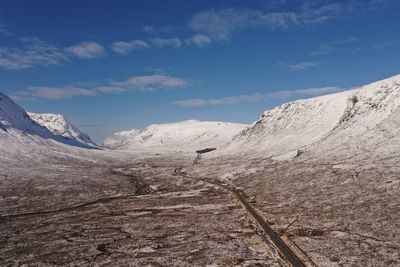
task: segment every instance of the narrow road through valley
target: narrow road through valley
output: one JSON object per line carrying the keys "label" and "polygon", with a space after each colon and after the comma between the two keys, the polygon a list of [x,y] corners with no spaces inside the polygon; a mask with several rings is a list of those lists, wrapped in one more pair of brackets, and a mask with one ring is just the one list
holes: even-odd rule
{"label": "narrow road through valley", "polygon": [[228,192],[234,196],[241,204],[250,218],[255,222],[260,229],[276,248],[286,261],[291,265],[297,267],[312,266],[316,266],[314,262],[306,255],[299,249],[296,249],[296,252],[290,248],[272,228],[268,224],[255,210],[245,199],[240,193],[237,189],[230,185],[221,182],[208,180],[204,178],[195,177],[188,174],[181,169],[183,168],[177,168],[172,172],[176,175],[186,178],[195,180],[199,180],[206,183],[216,186]]}

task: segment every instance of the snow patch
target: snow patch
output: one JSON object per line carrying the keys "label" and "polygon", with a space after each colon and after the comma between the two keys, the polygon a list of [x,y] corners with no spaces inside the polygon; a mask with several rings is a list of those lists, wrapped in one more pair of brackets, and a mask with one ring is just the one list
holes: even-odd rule
{"label": "snow patch", "polygon": [[290,151],[281,155],[273,157],[271,158],[274,160],[279,161],[283,161],[292,159],[298,157],[301,153],[301,151],[299,150],[293,150],[295,151]]}

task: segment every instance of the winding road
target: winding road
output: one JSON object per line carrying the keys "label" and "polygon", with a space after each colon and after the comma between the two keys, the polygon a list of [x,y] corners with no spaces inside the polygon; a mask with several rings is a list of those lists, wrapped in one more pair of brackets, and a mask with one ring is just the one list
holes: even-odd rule
{"label": "winding road", "polygon": [[212,181],[204,178],[195,177],[188,174],[181,169],[183,168],[176,168],[173,172],[174,174],[185,178],[201,181],[215,186],[229,193],[235,197],[241,204],[248,215],[255,223],[258,227],[275,247],[279,253],[284,258],[286,262],[295,267],[316,266],[316,264],[300,249],[292,245],[291,248],[283,241],[279,234],[276,233],[268,224],[245,199],[236,188],[228,184],[216,181]]}

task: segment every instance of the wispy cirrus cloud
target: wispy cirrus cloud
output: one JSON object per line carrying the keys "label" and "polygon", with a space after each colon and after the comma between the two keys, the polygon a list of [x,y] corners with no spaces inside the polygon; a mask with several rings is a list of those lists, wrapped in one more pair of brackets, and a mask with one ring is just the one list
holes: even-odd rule
{"label": "wispy cirrus cloud", "polygon": [[166,26],[162,26],[144,25],[146,26],[142,27],[142,31],[146,33],[151,35],[164,34],[172,34],[178,32],[182,30],[182,27],[178,26],[171,26],[173,25]]}
{"label": "wispy cirrus cloud", "polygon": [[164,75],[149,75],[145,76],[134,76],[122,81],[110,81],[104,84],[97,85],[81,83],[80,84],[54,87],[48,86],[31,86],[26,88],[11,95],[12,98],[18,100],[29,100],[38,99],[55,100],[68,99],[77,96],[90,96],[102,94],[111,94],[122,93],[128,91],[151,92],[168,89],[181,88],[187,86],[187,81],[181,78]]}
{"label": "wispy cirrus cloud", "polygon": [[144,25],[146,26],[143,26],[142,30],[143,32],[148,33],[150,34],[155,32],[155,30],[154,26],[148,25]]}
{"label": "wispy cirrus cloud", "polygon": [[149,49],[150,47],[148,43],[142,40],[132,40],[134,41],[126,42],[122,41],[114,42],[112,45],[112,50],[117,53],[122,54],[127,54],[134,50],[136,50]]}
{"label": "wispy cirrus cloud", "polygon": [[97,91],[93,90],[79,87],[72,86],[58,87],[37,86],[33,86],[27,88],[23,91],[18,92],[10,96],[15,99],[23,100],[35,98],[40,99],[47,99],[52,100],[65,99],[70,98],[74,96],[87,95],[85,96],[91,95],[95,95]]}
{"label": "wispy cirrus cloud", "polygon": [[146,76],[138,76],[132,77],[124,81],[120,82],[112,82],[111,85],[124,88],[129,88],[133,90],[136,90],[144,92],[149,91],[157,91],[161,89],[179,88],[187,86],[187,81],[181,78],[174,77],[163,75],[148,75]]}
{"label": "wispy cirrus cloud", "polygon": [[233,31],[249,28],[260,27],[271,29],[285,29],[294,26],[301,26],[307,24],[312,24],[324,22],[339,13],[341,8],[339,5],[329,5],[313,9],[304,7],[301,11],[273,12],[258,10],[232,8],[217,10],[211,10],[203,11],[194,15],[189,22],[189,27],[194,31],[207,34],[217,40],[225,40],[229,39]]}
{"label": "wispy cirrus cloud", "polygon": [[341,18],[363,12],[369,12],[388,7],[395,3],[399,0],[354,0],[344,1],[322,0],[316,1],[312,0],[296,2],[294,8],[287,10],[282,8],[278,11],[274,11],[271,7],[281,6],[287,1],[276,1],[267,9],[257,9],[231,8],[205,10],[193,15],[187,25],[195,32],[205,34],[211,37],[215,40],[229,40],[233,32],[250,28],[265,28],[270,30],[285,29],[296,27],[304,27],[310,25],[314,25],[323,23],[333,19]]}
{"label": "wispy cirrus cloud", "polygon": [[196,34],[192,36],[191,37],[186,39],[186,43],[189,44],[193,44],[199,47],[204,47],[208,45],[212,42],[211,38],[206,35],[202,34]]}
{"label": "wispy cirrus cloud", "polygon": [[319,63],[315,62],[303,62],[295,63],[279,62],[277,65],[282,68],[287,70],[296,71],[304,71],[315,67],[319,65]]}
{"label": "wispy cirrus cloud", "polygon": [[61,62],[68,61],[68,58],[62,50],[57,47],[44,42],[36,38],[31,38],[29,41],[25,40],[21,48],[5,47],[0,47],[0,68],[8,70],[18,70],[31,68],[37,66],[42,66],[59,65]]}
{"label": "wispy cirrus cloud", "polygon": [[163,47],[180,48],[182,45],[182,41],[178,38],[153,38],[151,41],[154,46],[157,47]]}
{"label": "wispy cirrus cloud", "polygon": [[299,63],[291,64],[287,67],[289,67],[289,69],[296,71],[302,71],[310,69],[315,67],[319,64],[315,62],[301,62]]}
{"label": "wispy cirrus cloud", "polygon": [[222,105],[242,103],[247,103],[268,100],[291,99],[301,97],[312,97],[319,96],[327,94],[334,93],[346,90],[341,87],[326,87],[310,88],[295,90],[289,90],[279,91],[268,93],[258,93],[234,96],[231,96],[214,99],[208,99],[198,98],[178,100],[171,103],[178,106],[187,107],[194,107],[210,105]]}
{"label": "wispy cirrus cloud", "polygon": [[96,42],[91,41],[93,42],[83,42],[76,44],[76,45],[65,48],[66,51],[70,53],[79,58],[86,59],[92,59],[100,57],[104,55],[105,54],[105,50],[103,46]]}
{"label": "wispy cirrus cloud", "polygon": [[14,35],[10,35],[20,43],[17,47],[4,46],[0,46],[0,68],[7,70],[22,70],[40,66],[52,66],[67,62],[76,57],[83,59],[89,59],[98,57],[104,54],[105,52],[104,48],[99,44],[95,42],[85,42],[69,47],[64,47],[51,44],[35,37],[18,37]]}

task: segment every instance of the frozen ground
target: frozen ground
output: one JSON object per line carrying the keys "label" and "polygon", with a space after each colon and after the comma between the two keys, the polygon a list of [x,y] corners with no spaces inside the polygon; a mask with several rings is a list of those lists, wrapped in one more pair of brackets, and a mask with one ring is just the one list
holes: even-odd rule
{"label": "frozen ground", "polygon": [[33,159],[22,159],[16,165],[2,164],[2,173],[0,177],[0,255],[0,266],[26,264],[30,266],[79,265],[87,266],[114,265],[173,265],[177,266],[214,264],[218,265],[271,266],[283,266],[287,265],[249,220],[246,214],[233,196],[209,184],[173,175],[173,170],[178,167],[195,176],[236,186],[276,232],[302,249],[317,266],[396,266],[400,264],[399,219],[400,214],[398,194],[400,186],[398,157],[377,162],[372,159],[362,164],[337,162],[333,161],[329,164],[317,161],[306,152],[289,161],[277,161],[270,158],[214,158],[211,153],[202,156],[196,165],[192,167],[193,155],[154,154],[118,152],[78,149],[64,154],[54,153],[49,161],[40,164]]}
{"label": "frozen ground", "polygon": [[326,163],[327,157],[320,161],[306,152],[289,161],[277,161],[270,158],[233,158],[217,159],[211,156],[203,156],[196,166],[189,167],[185,170],[197,176],[223,181],[234,184],[243,191],[245,195],[270,223],[274,229],[294,241],[319,266],[400,266],[399,218],[400,214],[400,201],[398,197],[400,186],[399,174],[400,158],[398,154],[392,158],[375,161],[374,157],[367,159],[363,156],[362,161],[353,160],[346,163],[331,158],[330,163]]}
{"label": "frozen ground", "polygon": [[174,166],[189,165],[193,158],[185,156],[159,156],[143,155],[139,158],[131,155],[109,154],[95,150],[95,160],[85,160],[60,157],[40,166],[23,165],[11,166],[1,174],[0,223],[0,266],[24,265],[35,266],[44,266],[65,265],[69,266],[132,265],[173,265],[177,266],[217,264],[225,266],[239,264],[251,266],[255,264],[280,266],[282,260],[274,254],[248,221],[242,209],[232,196],[209,185],[196,181],[184,179],[173,174]]}

